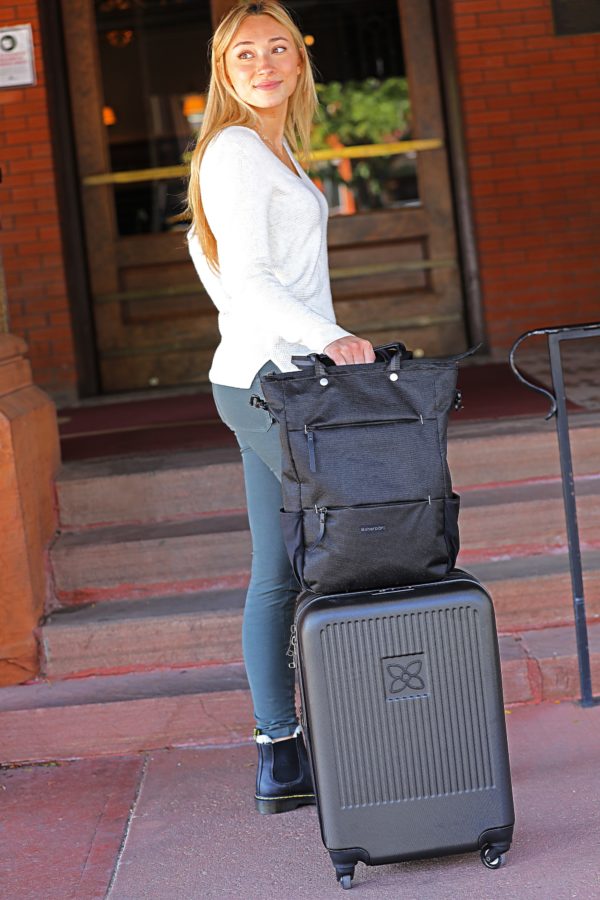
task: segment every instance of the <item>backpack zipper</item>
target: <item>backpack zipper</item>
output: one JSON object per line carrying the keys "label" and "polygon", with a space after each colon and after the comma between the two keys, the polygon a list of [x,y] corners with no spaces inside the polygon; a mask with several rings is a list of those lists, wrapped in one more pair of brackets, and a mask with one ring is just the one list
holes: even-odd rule
{"label": "backpack zipper", "polygon": [[304,429],[307,439],[309,459],[309,468],[311,472],[316,473],[315,431],[317,430],[358,427],[364,427],[397,424],[403,422],[413,422],[420,421],[421,425],[425,425],[423,417],[420,413],[418,416],[406,417],[389,420],[380,420],[368,422],[360,422],[318,425],[313,425],[305,424]]}
{"label": "backpack zipper", "polygon": [[325,535],[326,519],[329,512],[342,509],[353,509],[394,506],[412,503],[427,502],[430,507],[432,503],[431,495],[428,495],[427,500],[414,500],[396,501],[373,504],[357,504],[350,506],[342,506],[318,507],[315,503],[314,510],[319,518],[319,534],[317,539],[311,546],[306,548],[306,552],[310,552],[319,545]]}
{"label": "backpack zipper", "polygon": [[312,428],[305,424],[305,433],[307,437],[308,448],[309,458],[309,467],[311,472],[316,472],[316,464],[315,449],[314,434]]}
{"label": "backpack zipper", "polygon": [[309,552],[316,548],[323,538],[325,533],[325,524],[328,511],[328,507],[318,507],[315,503],[314,510],[319,518],[319,534],[317,538],[311,546],[306,548],[307,552]]}

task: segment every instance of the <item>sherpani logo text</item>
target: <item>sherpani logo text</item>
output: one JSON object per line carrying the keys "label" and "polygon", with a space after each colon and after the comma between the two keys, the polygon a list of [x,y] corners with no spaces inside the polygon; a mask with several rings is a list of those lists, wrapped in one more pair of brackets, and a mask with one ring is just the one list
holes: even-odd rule
{"label": "sherpani logo text", "polygon": [[378,532],[386,530],[386,526],[382,525],[376,526],[366,526],[360,527],[360,532]]}

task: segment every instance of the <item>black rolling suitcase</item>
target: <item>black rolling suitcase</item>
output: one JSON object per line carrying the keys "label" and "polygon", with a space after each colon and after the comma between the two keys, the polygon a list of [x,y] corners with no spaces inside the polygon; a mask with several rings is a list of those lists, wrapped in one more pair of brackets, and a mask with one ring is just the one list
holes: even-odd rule
{"label": "black rolling suitcase", "polygon": [[479,850],[485,865],[497,869],[511,844],[514,817],[494,610],[489,595],[473,577],[457,570],[443,581],[413,587],[328,595],[302,594],[299,600],[292,635],[299,672],[302,701],[302,715],[315,782],[322,837],[343,888],[351,887],[356,862],[374,865]]}

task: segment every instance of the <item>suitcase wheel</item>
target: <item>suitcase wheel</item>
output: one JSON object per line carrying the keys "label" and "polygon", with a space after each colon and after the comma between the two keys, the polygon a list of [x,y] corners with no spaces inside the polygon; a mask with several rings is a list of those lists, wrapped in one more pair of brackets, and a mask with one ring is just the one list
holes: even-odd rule
{"label": "suitcase wheel", "polygon": [[355,865],[351,864],[344,864],[340,865],[336,865],[336,877],[343,890],[349,890],[352,886],[352,881],[355,869]]}
{"label": "suitcase wheel", "polygon": [[505,862],[505,855],[492,847],[493,846],[486,846],[480,852],[480,857],[482,862],[487,868],[495,870],[500,868]]}

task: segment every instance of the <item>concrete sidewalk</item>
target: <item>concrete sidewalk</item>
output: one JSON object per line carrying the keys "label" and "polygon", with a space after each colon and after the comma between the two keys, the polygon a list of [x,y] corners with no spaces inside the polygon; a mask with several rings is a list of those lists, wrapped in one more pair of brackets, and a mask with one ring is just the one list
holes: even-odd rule
{"label": "concrete sidewalk", "polygon": [[[342,896],[327,854],[321,843],[315,808],[305,808],[280,816],[260,817],[253,810],[252,794],[256,751],[252,745],[156,751],[136,755],[79,760],[0,771],[1,844],[0,895],[8,900],[206,900],[225,898],[317,900]],[[413,900],[497,900],[536,898],[540,900],[591,900],[600,896],[597,838],[600,821],[600,707],[584,710],[569,702],[516,707],[507,714],[517,820],[514,843],[505,867],[493,873],[483,867],[477,854],[373,868],[358,865],[351,896]]]}

